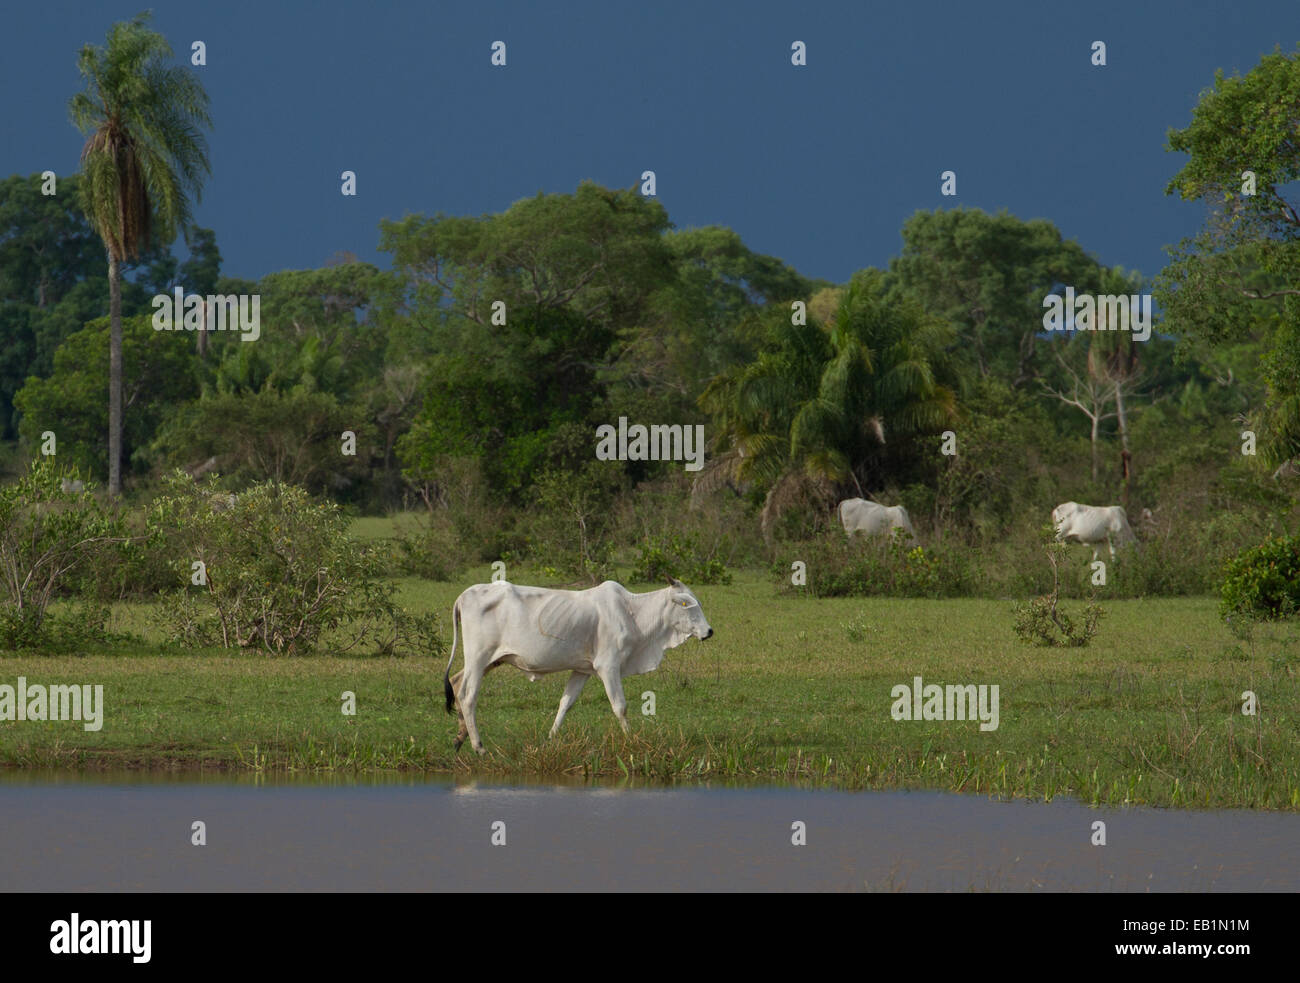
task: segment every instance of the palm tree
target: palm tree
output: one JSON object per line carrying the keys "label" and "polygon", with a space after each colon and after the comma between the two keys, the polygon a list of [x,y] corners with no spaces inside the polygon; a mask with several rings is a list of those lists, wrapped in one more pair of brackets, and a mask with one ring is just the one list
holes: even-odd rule
{"label": "palm tree", "polygon": [[877,270],[857,273],[841,295],[830,325],[790,326],[788,311],[774,310],[769,344],[756,360],[715,378],[700,399],[701,406],[713,416],[720,436],[717,449],[723,452],[703,481],[716,483],[720,477],[756,481],[767,490],[761,518],[765,537],[780,511],[797,502],[829,503],[839,489],[862,492],[863,484],[873,478],[871,463],[884,445],[886,431],[901,439],[936,432],[956,416],[954,389],[939,381],[943,345],[949,328],[929,316],[910,298],[889,296],[885,277]]}
{"label": "palm tree", "polygon": [[82,152],[81,206],[105,245],[109,265],[110,319],[109,493],[121,493],[123,411],[121,295],[122,266],[154,242],[170,243],[190,218],[189,195],[200,198],[202,178],[211,173],[202,126],[210,126],[208,98],[197,78],[186,68],[165,63],[174,53],[164,37],[145,26],[150,14],[144,12],[128,22],[119,22],[110,29],[105,48],[86,44],[77,58],[87,88],[69,101],[71,121],[88,137]]}
{"label": "palm tree", "polygon": [[[1105,312],[1098,307],[1096,329],[1091,336],[1088,354],[1088,371],[1091,379],[1111,385],[1121,446],[1121,503],[1128,508],[1133,464],[1129,441],[1129,409],[1126,399],[1131,399],[1141,379],[1139,343],[1134,340],[1131,332],[1115,330],[1113,326],[1107,324]],[[1135,274],[1126,273],[1120,266],[1102,271],[1100,294],[1133,296],[1140,293],[1142,280]]]}

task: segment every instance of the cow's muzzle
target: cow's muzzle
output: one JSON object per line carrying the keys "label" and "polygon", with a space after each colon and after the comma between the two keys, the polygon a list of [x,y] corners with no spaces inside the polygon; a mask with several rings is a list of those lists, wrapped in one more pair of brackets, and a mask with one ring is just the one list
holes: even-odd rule
{"label": "cow's muzzle", "polygon": [[701,639],[706,639],[711,638],[714,633],[713,629],[711,627],[706,634]]}

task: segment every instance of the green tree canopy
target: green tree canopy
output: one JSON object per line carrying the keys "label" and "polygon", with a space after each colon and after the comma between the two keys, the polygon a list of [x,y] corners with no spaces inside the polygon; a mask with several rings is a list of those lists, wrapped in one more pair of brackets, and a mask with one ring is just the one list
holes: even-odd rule
{"label": "green tree canopy", "polygon": [[210,167],[202,127],[210,125],[207,94],[188,67],[165,64],[174,55],[165,37],[147,28],[148,12],[111,27],[105,47],[86,44],[78,55],[78,67],[87,87],[72,97],[68,105],[72,121],[88,138],[82,150],[80,196],[87,217],[107,250],[111,324],[109,367],[108,486],[110,494],[120,494],[123,447],[123,336],[121,302],[122,264],[155,243],[169,244],[190,219],[190,196],[198,197]]}
{"label": "green tree canopy", "polygon": [[[15,397],[15,404],[23,416],[19,432],[32,449],[40,446],[42,432],[53,431],[57,439],[57,457],[69,461],[101,479],[109,472],[107,451],[110,319],[101,317],[67,339],[55,353],[53,373],[46,379],[31,377]],[[131,411],[125,434],[124,448],[127,459],[142,469],[148,464],[140,455],[163,420],[197,395],[197,383],[187,338],[177,333],[155,331],[149,316],[142,315],[123,321],[123,344],[125,360],[124,403]]]}
{"label": "green tree canopy", "polygon": [[1204,91],[1187,127],[1169,131],[1167,149],[1190,157],[1166,188],[1166,193],[1209,206],[1203,231],[1172,248],[1171,261],[1157,280],[1157,293],[1169,326],[1184,339],[1189,350],[1202,351],[1253,338],[1267,349],[1262,361],[1268,388],[1268,407],[1262,418],[1261,458],[1272,466],[1300,456],[1300,220],[1294,200],[1295,184],[1300,175],[1300,49],[1287,55],[1276,49],[1245,76],[1216,73],[1213,87]]}
{"label": "green tree canopy", "polygon": [[977,209],[958,209],[915,213],[903,226],[904,251],[890,265],[900,287],[917,298],[927,311],[950,322],[957,330],[954,352],[959,362],[984,377],[995,376],[1019,388],[1037,377],[1041,369],[1038,341],[1042,333],[1043,297],[1068,284],[1080,292],[1095,290],[1101,268],[1076,242],[1064,239],[1056,226],[1045,220],[1023,221],[1003,211],[993,216]]}

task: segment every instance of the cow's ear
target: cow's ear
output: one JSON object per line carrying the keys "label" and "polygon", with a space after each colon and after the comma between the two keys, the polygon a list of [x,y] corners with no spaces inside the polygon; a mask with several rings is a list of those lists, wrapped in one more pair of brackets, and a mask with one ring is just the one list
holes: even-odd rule
{"label": "cow's ear", "polygon": [[669,576],[669,585],[675,588],[681,589],[685,590],[685,585],[675,578]]}

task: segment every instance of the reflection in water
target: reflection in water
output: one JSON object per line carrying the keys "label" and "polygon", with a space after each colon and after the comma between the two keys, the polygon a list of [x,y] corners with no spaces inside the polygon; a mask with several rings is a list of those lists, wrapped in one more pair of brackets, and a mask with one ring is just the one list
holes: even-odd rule
{"label": "reflection in water", "polygon": [[[1007,803],[937,792],[837,792],[775,787],[646,789],[553,781],[510,785],[471,779],[428,781],[417,775],[286,779],[193,773],[122,774],[0,773],[0,886],[16,891],[455,890],[871,890],[1300,891],[1300,815],[1236,811],[1094,810],[1073,802]],[[207,846],[191,846],[192,824],[198,819],[206,825]],[[1105,821],[1107,846],[1092,846],[1093,823]],[[803,824],[807,845],[793,846],[797,822]]]}

